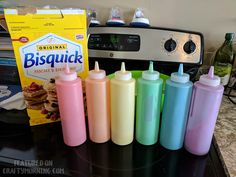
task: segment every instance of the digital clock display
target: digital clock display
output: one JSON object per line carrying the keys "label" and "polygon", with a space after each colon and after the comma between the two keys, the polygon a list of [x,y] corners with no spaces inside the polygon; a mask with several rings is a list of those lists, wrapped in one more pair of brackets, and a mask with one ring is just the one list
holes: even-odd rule
{"label": "digital clock display", "polygon": [[120,39],[119,37],[121,36],[112,34],[111,36],[110,34],[110,39],[111,43],[119,43]]}
{"label": "digital clock display", "polygon": [[91,49],[96,50],[100,50],[119,51],[139,51],[140,47],[140,37],[139,35],[123,34],[91,34],[89,38],[88,44],[88,48]]}

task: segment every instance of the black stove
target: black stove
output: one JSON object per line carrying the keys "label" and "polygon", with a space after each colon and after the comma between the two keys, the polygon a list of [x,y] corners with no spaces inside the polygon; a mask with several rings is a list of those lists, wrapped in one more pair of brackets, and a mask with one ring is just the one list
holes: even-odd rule
{"label": "black stove", "polygon": [[92,27],[88,29],[89,36],[88,41],[89,67],[90,69],[94,69],[94,62],[98,60],[100,68],[105,69],[107,74],[111,74],[120,69],[121,62],[125,62],[126,68],[128,70],[147,70],[149,65],[150,60],[154,62],[154,69],[163,74],[169,75],[173,72],[177,71],[180,63],[184,63],[184,71],[190,75],[191,80],[194,80],[199,68],[203,62],[204,50],[204,39],[202,34],[198,32],[188,31],[184,30],[155,27],[142,28],[127,26],[118,27],[100,26]]}
{"label": "black stove", "polygon": [[[114,144],[110,141],[102,144],[97,144],[88,140],[80,146],[76,147],[67,147],[63,142],[61,127],[60,122],[30,127],[25,124],[13,124],[2,122],[0,124],[0,175],[8,176],[12,176],[16,175],[17,171],[11,170],[18,168],[21,172],[26,169],[31,176],[35,176],[35,173],[41,174],[41,176],[54,176],[103,177],[187,177],[224,177],[226,176],[214,144],[212,144],[210,151],[208,155],[200,157],[192,155],[183,149],[176,151],[170,151],[163,148],[158,143],[152,146],[143,146],[135,141],[127,146],[119,146]],[[0,119],[5,121],[10,112],[1,110]],[[24,112],[19,111],[9,115],[11,120],[15,114],[27,117]],[[25,162],[36,162],[40,165],[36,166]],[[25,173],[21,176],[27,176]],[[37,168],[42,169],[37,171]]]}

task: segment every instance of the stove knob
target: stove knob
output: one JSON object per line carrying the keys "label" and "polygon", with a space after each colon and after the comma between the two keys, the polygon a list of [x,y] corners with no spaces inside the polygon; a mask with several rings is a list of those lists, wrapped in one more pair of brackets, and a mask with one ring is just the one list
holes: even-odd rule
{"label": "stove knob", "polygon": [[191,40],[189,40],[189,41],[185,43],[183,48],[186,53],[189,54],[193,53],[194,52],[196,48],[196,44]]}
{"label": "stove knob", "polygon": [[168,52],[171,52],[175,50],[176,46],[176,41],[171,38],[165,42],[164,47]]}

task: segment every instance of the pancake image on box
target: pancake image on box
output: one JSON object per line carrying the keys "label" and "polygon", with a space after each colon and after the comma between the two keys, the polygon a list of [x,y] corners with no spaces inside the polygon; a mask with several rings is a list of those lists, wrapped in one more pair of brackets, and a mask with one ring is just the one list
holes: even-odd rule
{"label": "pancake image on box", "polygon": [[52,78],[46,83],[45,83],[44,87],[45,91],[46,89],[47,95],[46,99],[44,103],[44,107],[43,107],[41,112],[42,114],[46,114],[46,117],[47,119],[56,120],[60,117],[59,112],[57,96],[55,83],[55,79],[53,78]]}
{"label": "pancake image on box", "polygon": [[42,85],[39,85],[34,82],[32,82],[31,85],[27,86],[23,88],[23,94],[25,98],[26,107],[29,109],[38,110],[40,110],[44,105],[44,101],[45,101],[47,97],[47,93],[44,89]]}

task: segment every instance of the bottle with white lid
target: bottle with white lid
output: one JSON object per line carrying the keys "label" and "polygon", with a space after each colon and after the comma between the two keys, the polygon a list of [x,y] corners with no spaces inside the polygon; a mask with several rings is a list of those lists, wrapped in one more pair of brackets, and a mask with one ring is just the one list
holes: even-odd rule
{"label": "bottle with white lid", "polygon": [[176,150],[181,149],[183,145],[185,132],[187,121],[190,103],[192,92],[192,83],[189,79],[189,75],[183,72],[183,64],[180,64],[178,72],[172,73],[171,78],[166,81],[164,100],[164,104],[162,113],[162,117],[160,135],[160,144],[164,147],[171,150]]}
{"label": "bottle with white lid", "polygon": [[120,71],[115,72],[115,77],[111,79],[110,85],[111,97],[111,138],[114,143],[118,145],[125,145],[129,144],[133,141],[134,133],[134,124],[135,102],[135,79],[132,78],[132,76],[131,72],[125,70],[125,66],[124,62],[122,62],[121,69]]}
{"label": "bottle with white lid", "polygon": [[150,62],[149,69],[150,70],[144,71],[142,73],[142,77],[137,80],[137,91],[136,114],[136,131],[135,129],[136,135],[136,140],[140,143],[144,145],[151,145],[156,143],[158,139],[159,128],[160,116],[161,105],[162,91],[163,80],[159,78],[159,72],[153,70],[153,62]]}
{"label": "bottle with white lid", "polygon": [[208,74],[201,76],[199,81],[195,82],[193,88],[193,94],[190,109],[188,122],[186,130],[185,141],[184,145],[187,151],[193,154],[198,155],[203,155],[207,154],[210,148],[211,143],[218,114],[222,98],[224,87],[220,83],[220,78],[214,75],[214,68],[212,65]]}
{"label": "bottle with white lid", "polygon": [[87,108],[88,112],[88,116],[89,134],[91,141],[98,143],[103,143],[109,140],[110,138],[110,82],[108,78],[106,76],[106,72],[103,70],[99,69],[99,67],[98,62],[95,62],[95,66],[94,70],[89,71],[89,75],[85,80],[86,94]]}
{"label": "bottle with white lid", "polygon": [[80,145],[86,141],[86,127],[85,122],[84,105],[83,100],[82,83],[81,79],[77,77],[77,73],[75,71],[71,71],[67,63],[64,70],[65,71],[60,74],[58,79],[56,79],[56,88],[58,100],[60,116],[61,120],[63,134],[63,138],[66,145],[71,146],[76,146]]}

